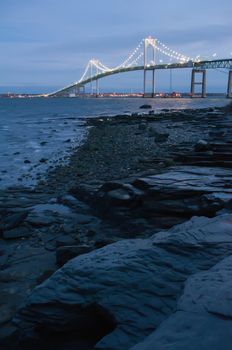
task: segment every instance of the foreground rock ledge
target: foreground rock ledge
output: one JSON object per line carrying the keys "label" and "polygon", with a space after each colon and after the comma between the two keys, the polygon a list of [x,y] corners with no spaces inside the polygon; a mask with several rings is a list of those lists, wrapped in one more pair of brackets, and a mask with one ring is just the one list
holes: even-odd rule
{"label": "foreground rock ledge", "polygon": [[[165,232],[161,232],[148,239],[137,239],[121,241],[85,255],[73,259],[40,286],[36,287],[16,317],[15,322],[24,329],[29,326],[36,328],[41,327],[47,330],[63,332],[74,331],[78,333],[83,330],[83,324],[89,337],[95,330],[96,322],[103,325],[107,319],[111,327],[106,335],[95,345],[95,349],[119,350],[128,349],[138,343],[151,333],[176,310],[178,298],[182,295],[185,282],[189,276],[202,271],[206,271],[223,259],[231,254],[232,242],[232,214],[224,214],[211,219],[204,217],[195,217],[187,222]],[[191,298],[184,297],[180,304],[185,306],[192,303]],[[210,316],[206,311],[202,317],[207,319],[210,326]],[[224,310],[228,308],[229,297],[222,306]],[[215,316],[222,311],[220,307],[215,312]],[[190,314],[186,314],[186,321]]]}

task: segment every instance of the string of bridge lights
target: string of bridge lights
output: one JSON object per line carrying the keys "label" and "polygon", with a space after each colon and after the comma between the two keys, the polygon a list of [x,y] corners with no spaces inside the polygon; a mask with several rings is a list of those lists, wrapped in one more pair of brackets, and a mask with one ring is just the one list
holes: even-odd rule
{"label": "string of bridge lights", "polygon": [[131,67],[137,64],[138,64],[139,60],[144,56],[144,52],[141,52],[140,55],[129,64],[128,67]]}
{"label": "string of bridge lights", "polygon": [[[93,59],[89,61],[81,78],[75,84],[81,83],[86,79],[90,79],[93,77],[93,73],[94,67],[96,71],[94,75],[103,74],[101,73],[111,72],[119,69],[132,67],[138,64],[139,60],[141,60],[144,55],[143,45],[145,41],[150,45],[154,47],[160,54],[167,56],[170,60],[176,60],[180,63],[186,63],[190,61],[196,62],[200,62],[200,54],[194,58],[185,55],[170,48],[159,40],[149,37],[141,40],[137,47],[133,50],[126,60],[124,60],[121,64],[117,66],[112,68],[108,67],[102,63],[98,60]],[[163,60],[159,60],[159,62],[163,62]],[[155,61],[150,63],[155,64]],[[171,65],[168,62],[167,65]],[[214,53],[213,58],[215,54]]]}
{"label": "string of bridge lights", "polygon": [[144,39],[142,39],[138,46],[137,46],[126,60],[118,66],[112,69],[114,70],[119,69],[125,67],[126,67],[127,63],[129,63],[129,62],[137,53],[143,44],[144,43]]}

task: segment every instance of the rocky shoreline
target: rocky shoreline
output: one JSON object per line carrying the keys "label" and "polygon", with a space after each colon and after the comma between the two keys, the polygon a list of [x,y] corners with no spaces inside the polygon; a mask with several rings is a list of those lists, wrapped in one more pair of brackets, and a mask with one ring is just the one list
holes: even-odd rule
{"label": "rocky shoreline", "polygon": [[[232,226],[231,210],[232,206],[232,112],[229,107],[199,110],[165,111],[159,114],[150,113],[117,116],[109,118],[85,119],[89,132],[86,142],[71,154],[69,164],[57,167],[48,173],[47,178],[40,181],[35,189],[16,187],[0,191],[0,301],[0,348],[4,350],[25,349],[100,349],[125,350],[135,346],[136,350],[196,348],[203,349],[229,349],[232,338],[229,331],[231,324],[230,289]],[[199,346],[202,328],[206,328],[206,334],[213,326],[216,330]],[[215,289],[218,283],[224,286],[216,295]],[[226,340],[223,348],[218,339],[223,336]],[[224,301],[215,308],[212,303],[217,303],[216,298]],[[191,335],[195,340],[192,345],[188,342]]]}

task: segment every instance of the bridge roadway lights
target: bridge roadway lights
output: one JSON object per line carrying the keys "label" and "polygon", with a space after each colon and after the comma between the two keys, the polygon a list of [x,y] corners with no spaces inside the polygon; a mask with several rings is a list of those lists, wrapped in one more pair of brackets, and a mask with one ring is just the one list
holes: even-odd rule
{"label": "bridge roadway lights", "polygon": [[[206,97],[206,70],[204,69],[194,69],[192,70],[191,85],[191,97],[195,97],[195,87],[196,85],[200,85],[201,87],[201,97],[204,98]],[[199,74],[201,75],[201,79],[200,81],[196,81],[196,75]]]}
{"label": "bridge roadway lights", "polygon": [[232,70],[229,71],[228,81],[227,94],[227,98],[232,98]]}

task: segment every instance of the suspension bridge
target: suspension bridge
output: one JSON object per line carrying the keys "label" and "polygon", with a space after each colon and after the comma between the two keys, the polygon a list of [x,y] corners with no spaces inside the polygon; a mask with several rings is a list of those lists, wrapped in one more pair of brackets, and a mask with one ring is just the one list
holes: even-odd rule
{"label": "suspension bridge", "polygon": [[[72,94],[75,96],[85,92],[85,85],[90,84],[92,93],[95,91],[95,95],[99,95],[99,80],[105,77],[117,74],[133,71],[143,71],[143,96],[147,96],[148,93],[153,98],[155,95],[155,71],[158,70],[173,69],[183,69],[185,68],[192,69],[190,94],[192,97],[199,96],[199,93],[196,94],[196,89],[198,85],[200,88],[200,97],[206,97],[206,71],[209,69],[223,70],[224,73],[228,74],[227,97],[232,98],[232,58],[218,59],[206,59],[202,60],[199,56],[191,57],[172,49],[157,39],[149,37],[142,40],[139,44],[122,63],[115,67],[109,67],[105,65],[97,59],[91,59],[88,63],[83,74],[79,80],[51,93],[42,95],[48,97],[71,96]],[[150,91],[148,92],[148,74],[152,75]],[[93,84],[96,84],[94,89]]]}

